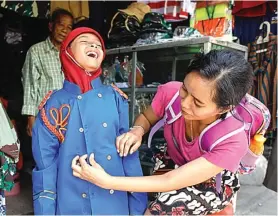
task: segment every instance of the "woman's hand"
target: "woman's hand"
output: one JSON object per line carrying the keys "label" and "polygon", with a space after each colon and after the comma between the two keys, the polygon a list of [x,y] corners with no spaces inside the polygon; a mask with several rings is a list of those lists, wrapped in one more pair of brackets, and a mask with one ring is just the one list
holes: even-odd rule
{"label": "woman's hand", "polygon": [[98,186],[106,189],[110,189],[109,185],[111,182],[111,176],[105,172],[103,168],[94,160],[94,155],[93,152],[90,156],[89,160],[90,164],[86,163],[87,155],[80,156],[82,157],[77,156],[72,160],[72,164],[73,174],[74,176],[79,178],[93,183]]}
{"label": "woman's hand", "polygon": [[144,131],[143,128],[137,127],[136,128],[132,128],[129,132],[123,134],[118,137],[117,136],[116,145],[117,150],[121,157],[124,156],[124,157],[128,155],[128,153],[132,154],[134,152],[140,147],[142,140],[142,136],[144,135]]}

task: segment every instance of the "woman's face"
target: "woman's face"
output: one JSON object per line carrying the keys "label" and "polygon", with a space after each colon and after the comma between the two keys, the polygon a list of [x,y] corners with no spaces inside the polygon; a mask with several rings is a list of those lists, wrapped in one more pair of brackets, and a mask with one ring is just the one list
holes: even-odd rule
{"label": "woman's face", "polygon": [[187,120],[204,120],[213,118],[220,114],[222,109],[219,109],[213,100],[214,90],[215,86],[213,81],[206,80],[200,76],[197,72],[190,72],[185,78],[182,86],[180,90],[181,103],[182,113],[183,117]]}
{"label": "woman's face", "polygon": [[96,35],[89,33],[85,33],[80,35],[75,39],[74,40],[71,45],[71,49],[74,59],[86,70],[90,72],[97,70],[100,67],[103,60],[103,49],[100,41]]}

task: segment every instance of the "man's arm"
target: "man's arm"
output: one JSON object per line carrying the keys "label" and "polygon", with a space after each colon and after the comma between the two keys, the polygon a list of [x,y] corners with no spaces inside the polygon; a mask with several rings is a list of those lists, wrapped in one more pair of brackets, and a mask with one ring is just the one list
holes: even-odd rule
{"label": "man's arm", "polygon": [[39,61],[37,54],[31,47],[27,53],[25,61],[23,66],[22,73],[23,80],[24,98],[22,112],[23,115],[33,116],[37,116],[36,115],[38,111],[38,106],[40,102],[39,100],[38,102],[38,81],[40,78],[41,70],[40,72]]}
{"label": "man's arm", "polygon": [[38,81],[40,77],[39,67],[38,62],[38,58],[35,52],[32,48],[30,48],[26,56],[25,62],[23,66],[22,72],[23,82],[24,98],[22,110],[22,114],[24,115],[28,115],[27,132],[30,137],[32,134],[32,128],[35,121],[35,117],[38,111],[38,102],[39,104],[38,97]]}

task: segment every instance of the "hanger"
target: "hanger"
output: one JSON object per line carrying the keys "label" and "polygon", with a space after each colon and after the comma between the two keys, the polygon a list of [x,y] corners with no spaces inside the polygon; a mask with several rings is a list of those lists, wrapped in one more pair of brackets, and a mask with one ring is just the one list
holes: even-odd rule
{"label": "hanger", "polygon": [[[270,27],[270,23],[267,21],[265,21],[260,25],[259,30],[261,30],[262,34],[263,35],[260,35],[256,42],[257,46],[259,44],[263,44],[269,42]],[[268,50],[264,48],[265,49],[257,50],[256,53],[260,53],[265,52]],[[264,37],[264,33],[266,33],[266,34]]]}

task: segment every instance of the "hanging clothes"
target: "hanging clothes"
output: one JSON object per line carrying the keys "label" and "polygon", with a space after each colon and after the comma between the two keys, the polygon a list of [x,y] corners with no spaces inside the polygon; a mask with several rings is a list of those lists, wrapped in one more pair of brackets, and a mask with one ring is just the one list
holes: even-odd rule
{"label": "hanging clothes", "polygon": [[67,10],[71,12],[76,22],[77,22],[85,18],[89,18],[89,5],[87,0],[83,0],[81,1],[51,1],[50,8],[50,12],[52,13],[55,9],[60,8]]}
{"label": "hanging clothes", "polygon": [[273,10],[277,9],[277,3],[276,1],[270,2],[272,1],[235,1],[235,4],[233,8],[233,15],[243,17],[256,17],[263,16],[267,14],[267,9],[268,7],[271,11],[275,11]]}
{"label": "hanging clothes", "polygon": [[0,125],[0,215],[6,215],[6,208],[5,191],[10,191],[14,186],[13,176],[15,175],[16,171],[16,164],[19,158],[19,154],[20,144],[14,127],[8,116],[4,106],[0,97],[0,120],[1,118]]}
{"label": "hanging clothes", "polygon": [[23,16],[33,17],[42,18],[48,18],[48,17],[50,13],[49,4],[50,6],[50,1],[35,1],[37,0],[29,1],[11,1],[3,0],[5,1],[0,1],[0,6],[3,8],[14,11]]}
{"label": "hanging clothes", "polygon": [[[269,36],[269,41],[265,44],[257,44],[257,38],[253,43],[249,44],[249,61],[253,67],[255,76],[253,88],[250,93],[257,98],[267,106],[271,113],[272,117],[272,121],[270,125],[269,130],[273,130],[273,129],[277,128],[277,93],[276,95],[277,89],[277,36],[270,33]],[[256,52],[261,49],[266,47],[267,51],[266,52],[258,53]]]}
{"label": "hanging clothes", "polygon": [[174,0],[170,1],[166,0],[163,1],[159,0],[154,0],[146,1],[138,0],[138,2],[144,2],[144,3],[149,5],[151,9],[152,12],[163,14],[166,21],[169,22],[177,22],[182,21],[188,19],[189,15],[194,13],[194,11],[196,3],[192,2],[190,1],[192,0]]}
{"label": "hanging clothes", "polygon": [[277,35],[277,2],[268,2],[254,7],[248,8],[244,8],[240,10],[238,4],[244,3],[245,7],[260,2],[240,2],[236,1],[234,9],[233,7],[233,12],[235,20],[235,23],[233,31],[233,35],[239,38],[239,40],[242,45],[246,45],[251,42],[255,40],[256,36],[260,33],[259,27],[262,22],[267,21],[270,23],[270,31],[275,35]]}
{"label": "hanging clothes", "polygon": [[231,13],[230,4],[227,2],[225,2],[210,4],[206,1],[202,1],[197,3],[196,9],[194,15],[190,21],[190,26],[194,28],[199,31],[202,35],[207,36],[220,37],[225,38],[226,41],[232,41],[232,21],[233,21]]}

